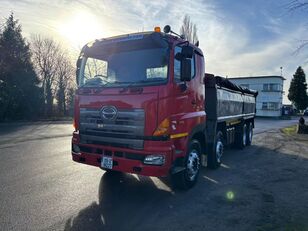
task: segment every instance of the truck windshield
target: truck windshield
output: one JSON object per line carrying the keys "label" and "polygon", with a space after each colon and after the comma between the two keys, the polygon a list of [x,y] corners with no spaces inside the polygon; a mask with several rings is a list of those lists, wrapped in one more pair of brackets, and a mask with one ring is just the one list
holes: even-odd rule
{"label": "truck windshield", "polygon": [[84,87],[115,87],[125,85],[143,86],[150,85],[156,85],[165,83],[167,81],[168,63],[168,48],[153,48],[129,50],[111,49],[106,48],[106,50],[102,49],[101,53],[97,52],[95,56],[83,57],[79,75],[79,86]]}

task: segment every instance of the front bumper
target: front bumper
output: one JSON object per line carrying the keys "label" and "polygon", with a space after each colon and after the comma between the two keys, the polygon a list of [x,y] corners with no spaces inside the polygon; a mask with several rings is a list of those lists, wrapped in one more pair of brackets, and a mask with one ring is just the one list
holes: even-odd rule
{"label": "front bumper", "polygon": [[[168,175],[171,168],[174,149],[171,141],[145,141],[145,150],[138,150],[99,145],[89,144],[80,144],[79,141],[78,136],[74,136],[72,140],[72,144],[76,144],[80,147],[80,152],[76,153],[72,151],[72,159],[77,162],[98,167],[101,167],[101,160],[103,156],[112,157],[113,163],[112,170],[143,175],[148,176],[163,177]],[[152,165],[148,165],[143,163],[144,158],[148,155],[152,155],[155,154],[162,154],[165,158],[165,163],[160,166]]]}

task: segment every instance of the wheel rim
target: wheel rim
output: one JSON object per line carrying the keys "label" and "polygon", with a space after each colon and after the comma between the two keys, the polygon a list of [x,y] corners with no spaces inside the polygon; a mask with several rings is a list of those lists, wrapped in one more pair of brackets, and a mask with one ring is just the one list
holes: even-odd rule
{"label": "wheel rim", "polygon": [[246,146],[246,138],[247,140],[246,133],[246,126],[244,126],[243,129],[243,145]]}
{"label": "wheel rim", "polygon": [[221,140],[219,139],[216,143],[216,158],[218,163],[220,163],[223,152],[223,144]]}
{"label": "wheel rim", "polygon": [[251,143],[252,142],[253,130],[251,125],[250,124],[249,131],[249,142]]}
{"label": "wheel rim", "polygon": [[187,164],[187,171],[189,180],[192,181],[195,179],[198,173],[200,166],[200,161],[199,156],[197,150],[192,150],[189,154]]}

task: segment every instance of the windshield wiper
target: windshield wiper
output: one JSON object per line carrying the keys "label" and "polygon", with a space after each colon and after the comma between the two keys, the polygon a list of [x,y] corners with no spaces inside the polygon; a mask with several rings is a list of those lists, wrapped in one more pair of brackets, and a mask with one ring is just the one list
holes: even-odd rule
{"label": "windshield wiper", "polygon": [[125,86],[122,88],[121,89],[119,92],[119,93],[123,93],[127,91],[130,87],[134,85],[136,82],[126,82],[129,83],[127,86]]}
{"label": "windshield wiper", "polygon": [[88,86],[86,87],[99,86],[104,85],[104,81],[106,82],[108,81],[104,80],[100,77],[94,77],[89,79],[82,85],[81,86],[81,87],[85,87]]}
{"label": "windshield wiper", "polygon": [[[144,83],[148,83],[159,82],[164,80],[166,79],[153,79],[149,80],[142,80],[135,82],[129,82],[127,83],[131,83],[123,87],[119,92],[119,93],[123,93],[127,91],[130,87],[137,86],[139,85],[137,84]],[[142,87],[141,85],[140,87]]]}
{"label": "windshield wiper", "polygon": [[158,82],[166,80],[167,79],[159,78],[154,78],[152,79],[142,80],[135,83],[147,83]]}

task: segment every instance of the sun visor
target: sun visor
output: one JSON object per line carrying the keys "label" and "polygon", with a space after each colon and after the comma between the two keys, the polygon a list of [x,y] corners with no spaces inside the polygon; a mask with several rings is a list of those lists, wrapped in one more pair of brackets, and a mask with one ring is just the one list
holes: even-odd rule
{"label": "sun visor", "polygon": [[84,56],[96,58],[102,58],[109,54],[125,52],[136,50],[145,49],[164,48],[168,48],[168,43],[163,37],[161,33],[153,32],[154,33],[132,34],[109,38],[108,39],[96,40],[95,42],[87,44],[82,50],[82,53],[84,53]]}

